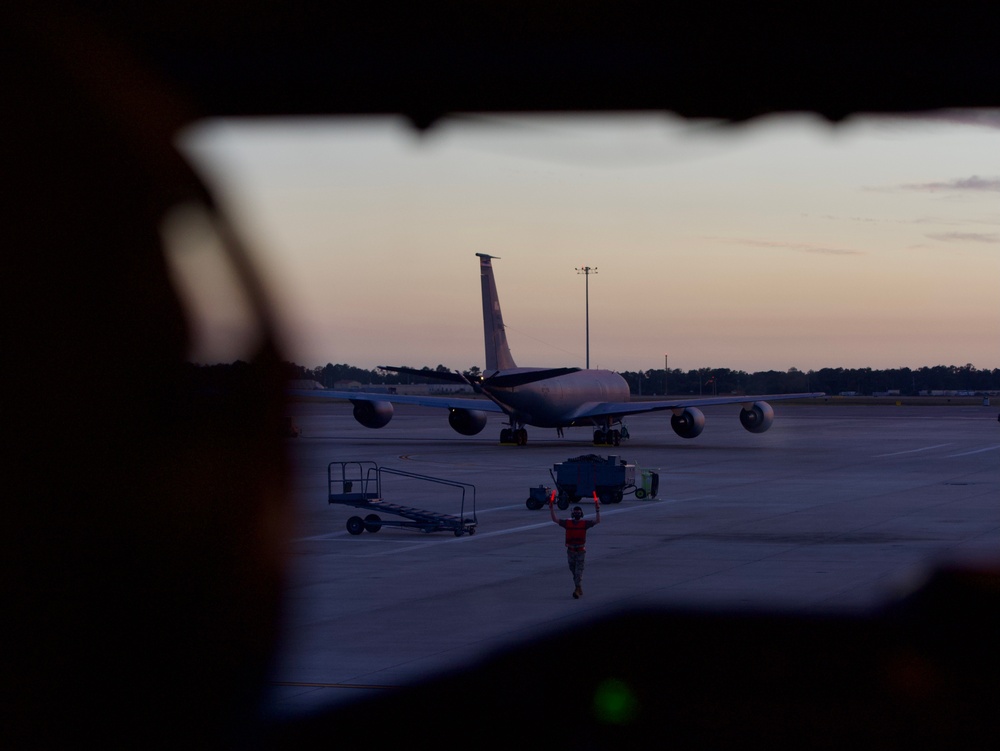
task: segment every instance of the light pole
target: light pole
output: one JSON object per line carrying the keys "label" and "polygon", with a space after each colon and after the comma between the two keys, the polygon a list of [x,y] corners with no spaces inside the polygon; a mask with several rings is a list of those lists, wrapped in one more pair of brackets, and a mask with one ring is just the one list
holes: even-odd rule
{"label": "light pole", "polygon": [[585,291],[586,313],[586,369],[589,369],[590,352],[589,339],[589,275],[597,273],[597,267],[584,266],[586,267],[576,268],[577,274],[585,274]]}

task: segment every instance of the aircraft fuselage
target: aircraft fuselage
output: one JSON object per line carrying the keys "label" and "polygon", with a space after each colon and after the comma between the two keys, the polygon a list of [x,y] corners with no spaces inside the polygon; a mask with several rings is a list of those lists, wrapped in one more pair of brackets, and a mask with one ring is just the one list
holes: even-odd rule
{"label": "aircraft fuselage", "polygon": [[[512,412],[518,422],[539,427],[557,427],[572,425],[585,405],[608,402],[628,402],[630,395],[628,384],[619,374],[605,370],[581,370],[532,383],[506,388],[493,387],[488,390],[495,400]],[[501,372],[505,374],[534,372],[537,368],[517,368]],[[593,424],[594,420],[586,419],[577,424]]]}

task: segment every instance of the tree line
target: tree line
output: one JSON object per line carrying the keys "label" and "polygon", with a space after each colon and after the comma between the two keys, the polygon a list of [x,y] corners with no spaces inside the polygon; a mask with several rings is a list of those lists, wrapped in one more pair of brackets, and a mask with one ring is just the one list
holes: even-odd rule
{"label": "tree line", "polygon": [[[752,394],[815,392],[867,395],[882,393],[894,393],[910,396],[933,392],[959,392],[982,393],[1000,391],[1000,369],[977,369],[972,363],[961,366],[947,365],[885,369],[859,368],[827,368],[805,371],[792,367],[785,371],[774,370],[751,372],[726,368],[701,368],[685,371],[678,369],[659,369],[620,372],[634,395],[696,395],[745,393]],[[329,389],[346,382],[355,382],[364,386],[414,384],[441,384],[439,380],[428,377],[398,374],[377,369],[366,369],[344,364],[331,364],[310,368],[288,362],[285,366],[287,380],[314,380]],[[429,373],[450,372],[450,368],[440,364],[435,367],[418,368]],[[463,372],[471,378],[480,376],[480,367],[472,366]],[[212,368],[235,367],[237,363],[227,366],[200,366]]]}

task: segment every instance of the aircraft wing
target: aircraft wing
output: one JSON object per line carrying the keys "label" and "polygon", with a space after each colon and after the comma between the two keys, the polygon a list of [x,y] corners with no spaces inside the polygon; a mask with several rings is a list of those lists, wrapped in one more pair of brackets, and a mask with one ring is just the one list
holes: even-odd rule
{"label": "aircraft wing", "polygon": [[649,412],[728,404],[751,404],[758,401],[770,402],[775,401],[814,398],[825,396],[824,392],[769,395],[718,396],[656,401],[624,402],[592,402],[582,405],[579,412],[575,414],[574,419],[580,419],[596,417],[619,416]]}
{"label": "aircraft wing", "polygon": [[[539,368],[533,369],[524,369],[514,372],[509,372],[492,375],[478,381],[481,385],[500,388],[520,386],[579,371],[579,367],[565,367],[546,369]],[[463,374],[456,371],[432,371],[422,370],[401,366],[378,366],[383,370],[466,385],[473,382]]]}
{"label": "aircraft wing", "polygon": [[436,408],[461,409],[504,414],[503,410],[495,403],[487,399],[451,396],[447,395],[439,396],[403,395],[370,392],[327,390],[323,389],[307,390],[292,389],[285,393],[293,397],[310,399],[314,398],[359,401],[378,401],[399,404],[408,404]]}

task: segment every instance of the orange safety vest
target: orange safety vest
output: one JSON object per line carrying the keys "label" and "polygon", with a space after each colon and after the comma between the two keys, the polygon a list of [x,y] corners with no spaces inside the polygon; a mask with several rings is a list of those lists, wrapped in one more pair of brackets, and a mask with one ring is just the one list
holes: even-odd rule
{"label": "orange safety vest", "polygon": [[565,543],[567,547],[578,549],[583,549],[586,541],[587,520],[583,519],[579,520],[567,519],[565,522]]}

